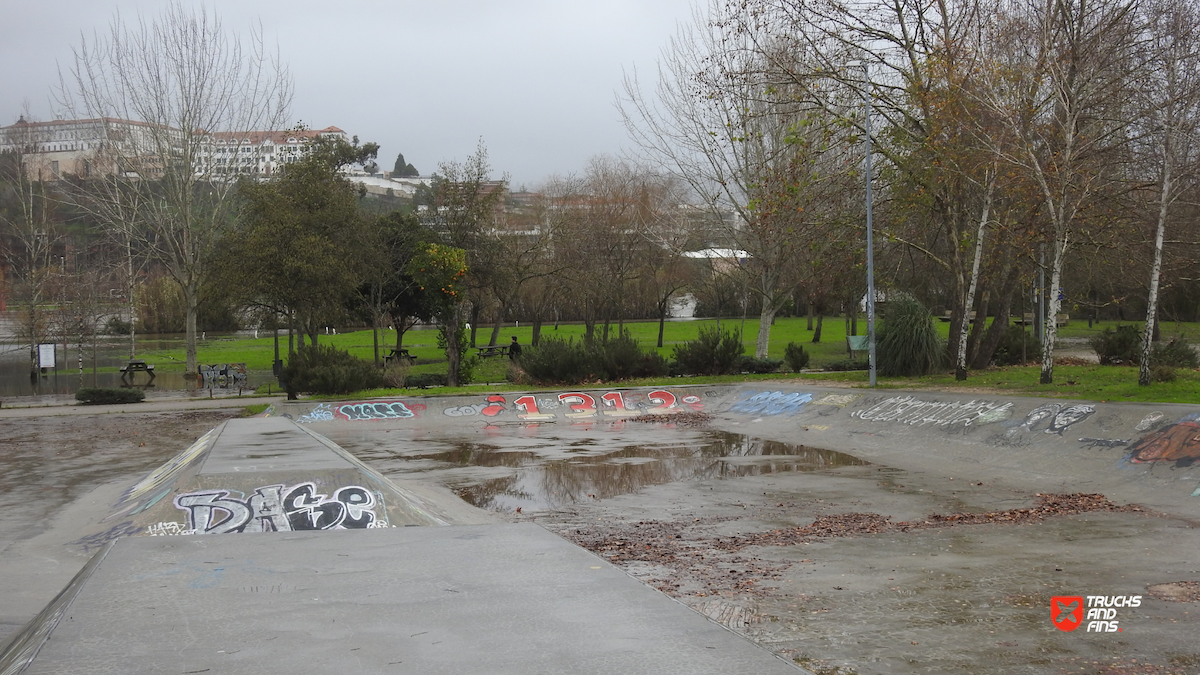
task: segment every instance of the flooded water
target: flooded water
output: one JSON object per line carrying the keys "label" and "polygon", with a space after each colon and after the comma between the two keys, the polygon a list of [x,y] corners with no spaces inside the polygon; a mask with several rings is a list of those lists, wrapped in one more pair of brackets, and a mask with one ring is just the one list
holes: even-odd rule
{"label": "flooded water", "polygon": [[524,443],[512,443],[510,439],[498,439],[494,442],[458,441],[412,443],[396,438],[393,444],[378,438],[342,439],[334,428],[320,430],[369,463],[400,479],[407,474],[421,474],[450,487],[464,500],[482,509],[509,511],[553,510],[579,501],[604,499],[635,492],[644,487],[682,481],[728,478],[786,472],[816,471],[836,467],[866,465],[865,461],[840,452],[775,442],[728,432],[672,430],[669,438],[642,439],[647,435],[628,430],[576,439],[554,436],[528,438]]}
{"label": "flooded water", "polygon": [[[135,373],[124,382],[117,368],[128,362],[130,350],[129,338],[125,336],[102,337],[95,349],[86,344],[81,352],[78,344],[55,344],[55,367],[44,369],[35,376],[30,373],[30,349],[28,344],[19,344],[10,336],[0,341],[0,397],[69,395],[84,387],[113,387],[132,386],[149,390],[192,390],[205,388],[197,378],[186,378],[183,372],[157,372],[152,381],[146,373]],[[184,335],[137,335],[135,353],[139,358],[147,352],[183,348]],[[249,371],[245,388],[253,388],[275,379],[269,371]],[[210,341],[231,337],[233,334],[212,334],[205,338]]]}

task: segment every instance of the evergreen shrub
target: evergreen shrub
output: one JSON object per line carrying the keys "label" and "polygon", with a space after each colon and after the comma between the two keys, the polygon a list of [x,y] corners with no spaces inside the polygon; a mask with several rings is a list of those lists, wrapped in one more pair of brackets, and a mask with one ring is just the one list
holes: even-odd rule
{"label": "evergreen shrub", "polygon": [[654,350],[643,350],[627,331],[616,337],[578,342],[550,337],[543,337],[537,346],[526,347],[518,361],[520,367],[531,382],[541,384],[577,384],[591,380],[617,381],[640,377],[657,377],[667,374],[669,369],[666,360]]}
{"label": "evergreen shrub", "polygon": [[876,351],[878,372],[882,375],[907,377],[926,375],[942,367],[945,361],[945,345],[937,332],[932,314],[918,301],[909,295],[890,302],[882,326],[878,331]]}
{"label": "evergreen shrub", "polygon": [[764,374],[778,371],[784,361],[767,358],[760,359],[753,356],[746,355],[739,358],[738,370],[748,373],[757,374]]}
{"label": "evergreen shrub", "polygon": [[404,388],[416,388],[423,389],[431,387],[447,386],[447,375],[442,373],[419,373],[407,375],[404,384]]}
{"label": "evergreen shrub", "polygon": [[372,364],[329,345],[303,345],[289,359],[281,375],[281,384],[286,388],[290,399],[301,393],[326,394],[346,394],[360,390],[378,388],[384,385],[383,373]]}
{"label": "evergreen shrub", "polygon": [[701,328],[697,339],[675,347],[674,351],[675,371],[680,374],[709,375],[731,374],[737,370],[744,350],[739,331],[719,331],[715,328]]}
{"label": "evergreen shrub", "polygon": [[669,372],[669,365],[664,357],[653,350],[644,350],[628,331],[622,331],[619,336],[585,342],[585,349],[594,368],[606,381],[618,381],[642,377],[657,377],[665,375]]}
{"label": "evergreen shrub", "polygon": [[1010,325],[1006,329],[992,357],[992,363],[998,366],[1006,366],[1019,365],[1025,362],[1040,361],[1042,352],[1041,343],[1035,336],[1028,332],[1020,325]]}
{"label": "evergreen shrub", "polygon": [[810,360],[810,355],[801,344],[799,345],[794,342],[789,342],[784,351],[784,361],[791,372],[800,372],[808,367]]}
{"label": "evergreen shrub", "polygon": [[1115,329],[1107,328],[1100,334],[1093,336],[1089,341],[1090,345],[1098,356],[1101,365],[1110,365],[1133,364],[1139,361],[1138,353],[1142,338],[1141,333],[1135,325],[1120,325]]}
{"label": "evergreen shrub", "polygon": [[84,405],[119,404],[140,402],[144,400],[144,393],[141,389],[133,388],[80,388],[75,395],[75,399]]}
{"label": "evergreen shrub", "polygon": [[825,365],[823,370],[834,372],[854,371],[863,370],[869,370],[870,366],[869,361],[864,359],[846,359],[834,362]]}
{"label": "evergreen shrub", "polygon": [[1200,366],[1200,361],[1194,348],[1182,337],[1175,337],[1165,344],[1153,344],[1151,352],[1151,365],[1158,366],[1194,369]]}

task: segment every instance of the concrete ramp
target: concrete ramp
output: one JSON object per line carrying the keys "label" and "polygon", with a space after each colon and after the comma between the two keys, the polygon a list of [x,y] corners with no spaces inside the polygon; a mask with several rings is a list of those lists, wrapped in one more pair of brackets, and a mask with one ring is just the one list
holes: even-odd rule
{"label": "concrete ramp", "polygon": [[415,525],[444,525],[454,522],[433,503],[402,489],[329,440],[284,418],[252,418],[227,421],[205,435],[189,448],[137,482],[122,494],[106,523],[112,527],[86,543],[94,547],[125,535],[227,534],[252,532],[382,528]]}
{"label": "concrete ramp", "polygon": [[253,672],[454,674],[480,672],[503,674],[561,673],[752,674],[797,673],[801,670],[632,578],[614,566],[530,523],[428,528],[375,529],[365,532],[281,532],[248,536],[124,538],[103,549],[50,610],[14,643],[26,648],[0,657],[0,673],[232,673]]}

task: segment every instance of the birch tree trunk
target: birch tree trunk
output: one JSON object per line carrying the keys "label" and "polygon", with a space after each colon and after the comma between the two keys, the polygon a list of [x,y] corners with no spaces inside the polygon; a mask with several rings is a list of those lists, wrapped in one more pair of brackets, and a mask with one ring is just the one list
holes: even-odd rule
{"label": "birch tree trunk", "polygon": [[[968,288],[964,303],[963,316],[959,330],[956,360],[956,380],[962,381],[967,379],[967,350],[970,327],[970,318],[977,288],[984,246],[986,227],[989,221],[995,182],[995,176],[989,182],[988,189],[977,231],[973,265]],[[977,316],[976,321],[985,321],[987,317]]]}

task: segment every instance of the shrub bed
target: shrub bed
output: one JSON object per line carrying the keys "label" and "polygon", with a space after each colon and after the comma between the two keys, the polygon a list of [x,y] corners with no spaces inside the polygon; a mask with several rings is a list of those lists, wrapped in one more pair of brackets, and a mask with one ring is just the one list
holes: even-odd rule
{"label": "shrub bed", "polygon": [[119,404],[140,402],[144,400],[144,393],[141,389],[131,388],[80,388],[75,395],[75,399],[84,405]]}
{"label": "shrub bed", "polygon": [[329,394],[344,394],[365,389],[379,388],[384,385],[383,373],[373,365],[332,346],[319,344],[302,346],[291,356],[281,375],[281,382],[288,392],[289,399],[300,393]]}

